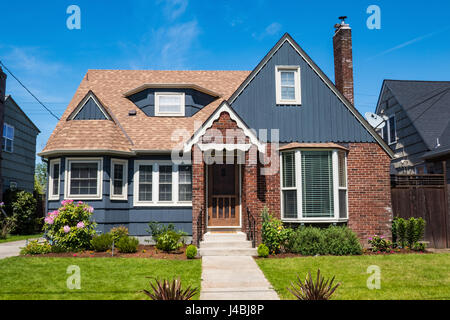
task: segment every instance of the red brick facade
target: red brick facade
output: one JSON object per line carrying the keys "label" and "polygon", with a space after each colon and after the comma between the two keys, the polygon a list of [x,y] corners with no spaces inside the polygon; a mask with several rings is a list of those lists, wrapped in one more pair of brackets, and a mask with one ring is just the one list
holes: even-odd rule
{"label": "red brick facade", "polygon": [[[376,234],[390,238],[390,225],[392,217],[391,208],[389,167],[390,159],[377,143],[350,143],[347,161],[348,183],[348,207],[349,215],[348,226],[355,231],[363,244],[367,245],[367,238]],[[247,232],[247,207],[257,221],[257,242],[261,242],[261,230],[262,222],[261,211],[266,205],[276,217],[280,218],[281,214],[280,183],[278,146],[269,144],[267,146],[266,165],[262,164],[260,159],[256,160],[259,155],[254,145],[246,152],[244,165],[242,165],[241,182],[242,231]],[[193,163],[193,240],[196,244],[198,235],[197,224],[198,215],[203,208],[202,225],[202,233],[206,232],[206,215],[205,206],[206,197],[205,164],[198,161],[204,157],[198,147],[193,147],[193,157],[199,157]],[[220,116],[218,120],[214,122],[212,129],[217,129],[224,133],[225,129],[238,129],[236,124],[225,111]],[[273,168],[269,174],[262,174],[261,169],[267,169]],[[209,129],[205,135],[209,134]],[[267,161],[269,157],[271,162]]]}

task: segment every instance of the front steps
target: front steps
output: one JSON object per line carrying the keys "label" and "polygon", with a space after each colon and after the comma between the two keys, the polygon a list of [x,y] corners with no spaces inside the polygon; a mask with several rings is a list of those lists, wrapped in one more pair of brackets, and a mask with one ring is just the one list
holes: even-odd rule
{"label": "front steps", "polygon": [[245,233],[241,232],[229,232],[225,233],[215,232],[206,232],[203,237],[204,240],[200,242],[199,249],[199,255],[202,256],[257,256],[257,249],[252,247],[251,241],[248,241]]}

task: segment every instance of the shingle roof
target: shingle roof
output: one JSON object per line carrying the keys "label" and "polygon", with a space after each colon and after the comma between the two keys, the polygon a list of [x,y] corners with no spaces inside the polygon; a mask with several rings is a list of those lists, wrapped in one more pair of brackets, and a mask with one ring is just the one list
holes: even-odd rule
{"label": "shingle roof", "polygon": [[450,81],[418,81],[396,80],[385,80],[385,84],[391,91],[405,111],[411,121],[429,149],[434,150],[436,146],[438,137],[442,148],[445,146],[450,147]]}
{"label": "shingle roof", "polygon": [[[172,141],[171,136],[174,129],[186,129],[186,136],[182,138],[185,142],[194,132],[194,125],[199,127],[224,100],[228,99],[248,75],[250,71],[171,71],[149,70],[88,70],[75,94],[44,148],[42,154],[54,151],[75,150],[101,150],[120,151],[147,150],[157,151],[170,150],[180,143],[180,136],[175,137],[179,140]],[[133,103],[124,96],[126,92],[148,83],[159,84],[187,84],[194,84],[217,93],[222,96],[206,106],[191,117],[150,117],[146,115]],[[66,120],[90,90],[98,97],[103,106],[112,116],[114,121],[102,120]],[[129,116],[129,110],[136,110],[136,116]]]}

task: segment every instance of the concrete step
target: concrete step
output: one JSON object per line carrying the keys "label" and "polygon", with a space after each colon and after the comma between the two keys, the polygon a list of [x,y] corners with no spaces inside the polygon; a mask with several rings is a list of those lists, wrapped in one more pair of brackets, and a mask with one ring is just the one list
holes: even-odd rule
{"label": "concrete step", "polygon": [[202,248],[200,247],[199,251],[199,255],[202,256],[257,256],[257,249],[255,248]]}
{"label": "concrete step", "polygon": [[208,240],[206,241],[201,241],[200,244],[200,248],[227,248],[231,249],[238,248],[252,248],[252,244],[250,241],[244,240]]}
{"label": "concrete step", "polygon": [[203,240],[206,241],[217,241],[240,240],[244,241],[247,240],[247,236],[244,232],[222,233],[208,232],[203,235]]}

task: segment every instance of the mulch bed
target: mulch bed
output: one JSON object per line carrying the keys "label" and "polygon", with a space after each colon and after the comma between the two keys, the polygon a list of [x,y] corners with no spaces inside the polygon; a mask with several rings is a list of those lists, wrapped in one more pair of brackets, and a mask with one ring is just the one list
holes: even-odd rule
{"label": "mulch bed", "polygon": [[[432,254],[432,252],[430,251],[421,252],[408,249],[395,249],[394,252],[389,252],[385,253],[381,252],[373,252],[369,250],[363,250],[363,254],[361,255],[384,255],[405,254]],[[273,259],[282,258],[305,257],[312,257],[299,254],[291,253],[280,253],[278,254],[274,255],[270,255],[266,258],[275,258]],[[257,259],[263,259],[265,258],[258,257],[254,257]],[[325,256],[331,256],[329,255],[322,255]]]}
{"label": "mulch bed", "polygon": [[159,250],[153,245],[139,245],[136,253],[120,253],[116,248],[114,251],[114,256],[111,255],[111,251],[105,252],[98,252],[87,250],[89,251],[77,252],[51,253],[40,255],[25,255],[28,257],[68,257],[91,258],[113,257],[126,258],[153,258],[158,259],[181,260],[187,260],[185,252],[187,247],[181,247],[178,252],[169,253]]}

